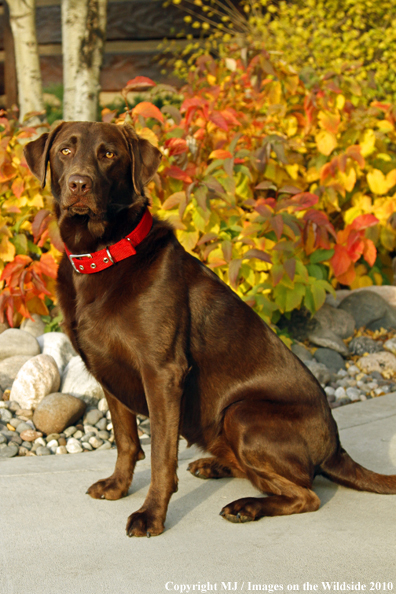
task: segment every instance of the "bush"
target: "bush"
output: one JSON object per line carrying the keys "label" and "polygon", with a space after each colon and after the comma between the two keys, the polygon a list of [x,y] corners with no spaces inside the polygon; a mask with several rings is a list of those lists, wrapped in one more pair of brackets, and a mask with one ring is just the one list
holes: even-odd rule
{"label": "bush", "polygon": [[172,57],[177,72],[184,76],[193,65],[198,54],[211,51],[227,57],[230,42],[235,42],[248,50],[264,49],[275,54],[281,54],[284,60],[295,67],[309,85],[315,84],[319,77],[333,72],[344,75],[345,81],[352,89],[354,93],[372,100],[396,100],[396,4],[391,0],[296,0],[275,2],[271,0],[245,0],[241,2],[244,12],[217,0],[195,0],[193,8],[177,0],[170,0],[188,13],[185,20],[197,30],[201,30],[204,37],[198,41],[192,39],[185,51],[185,56],[191,56],[187,68],[185,62],[177,56]]}
{"label": "bush", "polygon": [[349,88],[342,91],[342,78],[325,78],[313,89],[308,89],[292,69],[282,62],[272,63],[267,52],[262,52],[246,65],[239,58],[231,57],[217,61],[208,56],[199,58],[197,68],[182,91],[184,98],[180,110],[173,106],[164,107],[161,111],[149,102],[140,103],[123,118],[132,121],[139,134],[164,149],[164,158],[158,174],[149,187],[154,212],[172,222],[184,247],[207,264],[268,322],[276,323],[280,316],[304,305],[313,313],[323,304],[327,292],[338,286],[356,287],[388,282],[391,274],[389,252],[394,251],[396,234],[391,224],[395,206],[393,191],[396,184],[395,125],[396,109],[389,104],[375,103],[368,107],[361,106]]}
{"label": "bush", "polygon": [[29,170],[23,155],[23,144],[31,137],[37,134],[36,129],[21,126],[17,120],[17,114],[6,114],[3,110],[0,114],[0,182],[1,186],[0,199],[0,321],[4,321],[4,315],[11,326],[18,325],[22,319],[33,313],[48,315],[48,308],[55,300],[55,280],[57,272],[57,260],[63,247],[59,237],[57,225],[51,212],[52,197],[49,190],[41,188],[39,183]]}

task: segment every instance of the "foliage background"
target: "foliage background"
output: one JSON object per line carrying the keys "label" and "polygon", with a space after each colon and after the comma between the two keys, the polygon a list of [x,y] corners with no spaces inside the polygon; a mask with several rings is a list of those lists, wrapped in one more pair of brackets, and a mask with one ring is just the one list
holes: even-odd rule
{"label": "foliage background", "polygon": [[[381,4],[387,15],[383,22],[385,46],[381,46],[370,25],[377,2],[347,0],[342,17],[339,0],[311,0],[307,3],[246,3],[246,19],[235,24],[219,19],[207,42],[215,48],[209,56],[198,46],[194,61],[181,92],[158,103],[158,86],[143,76],[129,81],[122,93],[126,101],[130,92],[145,92],[144,100],[132,106],[127,103],[125,114],[106,108],[102,113],[103,121],[134,124],[138,133],[162,149],[164,157],[160,169],[148,188],[154,213],[171,221],[184,248],[207,264],[268,322],[274,324],[301,306],[313,313],[323,304],[327,293],[339,287],[358,287],[392,282],[391,260],[396,251],[396,131],[396,105],[391,101],[393,77],[371,78],[369,65],[386,62],[393,35],[388,30],[394,18],[394,7]],[[23,145],[38,131],[19,125],[14,113],[0,115],[0,283],[0,318],[6,316],[11,326],[32,313],[48,314],[56,300],[54,290],[57,264],[63,248],[52,213],[49,189],[43,189],[29,171],[22,155]],[[331,72],[326,69],[331,56],[330,37],[338,57]],[[360,66],[354,60],[359,45],[367,55]],[[313,72],[299,66],[311,62],[310,55],[317,69]],[[377,47],[372,63],[367,47]],[[202,0],[193,0],[194,7],[205,8]],[[296,30],[291,45],[287,46],[291,29]],[[354,32],[361,27],[360,44]],[[263,31],[269,50],[263,49]],[[271,49],[275,39],[280,50]],[[367,12],[358,8],[368,4]],[[212,12],[202,11],[211,19]]]}

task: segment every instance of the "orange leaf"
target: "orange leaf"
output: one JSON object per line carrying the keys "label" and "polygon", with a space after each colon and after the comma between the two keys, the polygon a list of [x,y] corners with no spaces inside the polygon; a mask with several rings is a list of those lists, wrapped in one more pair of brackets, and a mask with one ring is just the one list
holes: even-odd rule
{"label": "orange leaf", "polygon": [[337,278],[341,275],[347,272],[352,263],[352,261],[349,255],[346,247],[341,245],[335,245],[334,248],[335,252],[333,256],[330,261],[333,267],[334,273]]}
{"label": "orange leaf", "polygon": [[12,191],[17,198],[19,199],[21,196],[24,190],[24,183],[22,179],[20,178],[16,178],[13,182],[11,187]]}
{"label": "orange leaf", "polygon": [[223,159],[232,158],[233,155],[228,151],[227,150],[219,149],[211,152],[209,156],[209,159]]}
{"label": "orange leaf", "polygon": [[49,210],[45,209],[41,209],[35,216],[32,225],[32,230],[35,243],[47,228],[52,216]]}
{"label": "orange leaf", "polygon": [[364,241],[365,245],[364,246],[363,256],[366,261],[370,266],[374,265],[376,260],[377,252],[376,248],[372,240],[365,238]]}
{"label": "orange leaf", "polygon": [[208,119],[222,130],[228,131],[228,125],[226,120],[222,114],[220,112],[214,111],[209,115]]}
{"label": "orange leaf", "polygon": [[128,81],[123,91],[129,92],[133,91],[134,92],[143,92],[149,90],[157,84],[154,81],[147,77],[143,76],[138,76]]}
{"label": "orange leaf", "polygon": [[165,149],[166,147],[169,151],[169,156],[178,155],[184,153],[188,151],[188,146],[186,140],[181,138],[171,138],[165,142]]}
{"label": "orange leaf", "polygon": [[144,117],[150,117],[156,119],[161,122],[164,122],[164,117],[160,110],[153,104],[149,102],[144,101],[137,104],[132,110],[132,115],[140,115]]}
{"label": "orange leaf", "polygon": [[352,264],[345,273],[337,277],[337,279],[340,284],[349,286],[355,280],[356,276],[356,272],[354,267],[353,264]]}
{"label": "orange leaf", "polygon": [[351,224],[351,228],[355,230],[362,230],[375,225],[380,221],[374,216],[375,215],[369,214],[358,215]]}
{"label": "orange leaf", "polygon": [[176,166],[172,165],[163,171],[163,175],[171,177],[175,179],[177,179],[187,183],[192,183],[192,180],[190,176],[184,171],[180,168]]}

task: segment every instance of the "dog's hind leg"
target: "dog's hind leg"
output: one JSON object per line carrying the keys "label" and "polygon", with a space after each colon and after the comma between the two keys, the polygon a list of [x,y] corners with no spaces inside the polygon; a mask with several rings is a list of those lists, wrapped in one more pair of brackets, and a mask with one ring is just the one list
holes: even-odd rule
{"label": "dog's hind leg", "polygon": [[250,497],[237,500],[225,506],[220,513],[226,519],[233,522],[244,522],[257,520],[265,516],[286,515],[314,511],[320,507],[320,500],[311,489],[313,477],[313,468],[306,443],[296,428],[284,418],[282,423],[275,405],[264,401],[242,401],[231,406],[226,412],[224,420],[224,439],[232,450],[238,463],[254,486],[270,497]]}
{"label": "dog's hind leg", "polygon": [[119,499],[127,494],[131,483],[135,465],[138,460],[144,459],[145,455],[141,448],[137,430],[136,416],[119,401],[107,392],[105,392],[106,398],[108,403],[114,429],[117,448],[117,457],[116,466],[113,475],[106,479],[101,480],[95,483],[88,489],[87,494],[94,498],[114,500]]}

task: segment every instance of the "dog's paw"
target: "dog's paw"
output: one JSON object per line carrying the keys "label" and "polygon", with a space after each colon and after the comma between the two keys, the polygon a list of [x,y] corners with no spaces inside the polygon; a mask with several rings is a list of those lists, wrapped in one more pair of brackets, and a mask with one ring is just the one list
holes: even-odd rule
{"label": "dog's paw", "polygon": [[109,478],[101,480],[97,482],[90,486],[86,493],[93,498],[98,499],[117,500],[127,495],[129,486],[116,477],[109,477]]}
{"label": "dog's paw", "polygon": [[243,523],[258,520],[263,515],[260,515],[261,503],[261,499],[255,498],[242,498],[227,505],[221,510],[220,515],[227,520],[234,523]]}
{"label": "dog's paw", "polygon": [[130,537],[134,536],[141,537],[145,536],[147,537],[160,535],[164,530],[164,525],[162,521],[153,519],[150,513],[147,510],[134,512],[131,516],[129,516],[126,527],[126,534]]}
{"label": "dog's paw", "polygon": [[205,479],[211,479],[228,478],[232,476],[231,470],[227,468],[222,466],[213,458],[203,458],[192,462],[189,464],[187,470],[192,474],[198,478]]}

